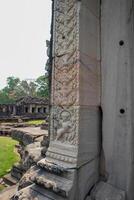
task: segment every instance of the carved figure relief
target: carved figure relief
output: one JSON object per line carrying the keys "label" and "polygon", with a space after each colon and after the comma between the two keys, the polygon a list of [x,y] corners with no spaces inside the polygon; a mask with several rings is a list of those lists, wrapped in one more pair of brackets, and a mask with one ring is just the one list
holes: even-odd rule
{"label": "carved figure relief", "polygon": [[64,109],[60,107],[55,107],[52,112],[52,126],[53,134],[51,139],[55,141],[58,141],[64,143],[73,145],[77,144],[78,140],[77,139],[77,134],[78,122],[77,124],[78,118],[78,109],[72,108]]}
{"label": "carved figure relief", "polygon": [[[71,116],[71,114],[67,111],[65,110],[61,112],[60,115],[60,122],[59,126],[57,130],[57,133],[56,140],[63,139],[64,139],[64,137],[68,137],[68,136],[71,132],[72,125],[70,120]],[[67,133],[67,136],[66,135]]]}

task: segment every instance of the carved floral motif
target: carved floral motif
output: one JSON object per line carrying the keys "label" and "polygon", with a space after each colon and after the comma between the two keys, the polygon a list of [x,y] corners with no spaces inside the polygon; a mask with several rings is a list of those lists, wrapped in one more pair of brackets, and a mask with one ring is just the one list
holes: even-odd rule
{"label": "carved floral motif", "polygon": [[53,67],[53,71],[52,92],[52,104],[57,105],[72,105],[77,104],[78,100],[78,87],[79,85],[78,81],[79,75],[78,54],[78,41],[77,20],[77,12],[76,1],[74,0],[58,0],[56,1],[55,2],[55,12],[54,41],[55,41],[53,47],[54,45],[53,53],[54,51]]}
{"label": "carved floral motif", "polygon": [[54,141],[61,141],[59,142],[75,145],[78,143],[77,132],[78,134],[78,114],[79,110],[74,106],[78,105],[79,99],[79,53],[78,49],[79,43],[78,18],[79,14],[76,0],[55,0],[54,11],[54,27],[53,60],[52,86],[51,97],[51,102],[52,106],[51,113],[51,126],[50,130],[51,134],[51,139]]}

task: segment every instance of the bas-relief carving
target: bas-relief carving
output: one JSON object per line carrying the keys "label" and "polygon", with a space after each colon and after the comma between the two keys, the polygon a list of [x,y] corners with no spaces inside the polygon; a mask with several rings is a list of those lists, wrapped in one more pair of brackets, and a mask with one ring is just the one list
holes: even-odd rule
{"label": "bas-relief carving", "polygon": [[55,43],[54,48],[55,46],[54,52],[55,56],[57,56],[65,54],[68,52],[75,50],[76,50],[77,42],[76,43],[77,37],[77,27],[76,29],[77,20],[76,16],[77,14],[76,1],[74,0],[63,0],[65,1],[57,0],[59,1],[55,1],[55,30],[54,28],[55,34]]}
{"label": "bas-relief carving", "polygon": [[71,65],[71,66],[64,67],[60,70],[55,69],[55,73],[54,82],[55,89],[53,93],[53,104],[56,105],[75,105],[78,101],[78,79],[77,81],[78,77],[77,67],[76,65],[74,66]]}
{"label": "bas-relief carving", "polygon": [[52,108],[51,111],[51,125],[50,129],[51,135],[51,140],[54,141],[73,145],[77,145],[78,141],[78,118],[79,108],[74,106],[78,105],[79,99],[79,58],[78,43],[79,39],[78,22],[78,14],[77,5],[75,0],[56,0],[55,3],[54,15],[55,19],[54,28],[54,42],[53,46],[54,46],[53,52],[54,56],[53,61],[53,69],[51,99]]}
{"label": "bas-relief carving", "polygon": [[51,112],[51,124],[52,128],[51,130],[52,132],[51,137],[52,141],[62,142],[63,143],[67,144],[76,145],[78,142],[78,137],[77,133],[78,129],[78,112],[79,112],[78,108],[69,108],[55,107]]}
{"label": "bas-relief carving", "polygon": [[59,1],[55,1],[55,22],[54,33],[55,31],[54,40],[54,49],[53,70],[52,100],[52,104],[57,105],[73,105],[77,103],[78,101],[78,81],[79,73],[78,58],[77,60],[78,55],[77,44],[78,46],[77,37],[77,16],[76,1],[72,0],[68,0],[64,1],[58,0]]}
{"label": "bas-relief carving", "polygon": [[51,158],[54,159],[69,163],[74,164],[76,164],[77,160],[76,158],[67,156],[66,155],[64,156],[65,155],[60,155],[56,153],[49,152],[48,151],[46,155]]}
{"label": "bas-relief carving", "polygon": [[[71,114],[67,111],[65,110],[61,112],[60,115],[59,119],[60,119],[59,123],[59,127],[57,127],[57,131],[56,140],[58,140],[62,139],[65,135],[67,132],[68,137],[70,134],[71,136],[72,130],[71,131],[72,127],[72,124],[70,118],[71,118]],[[67,137],[67,136],[66,136],[65,141]]]}

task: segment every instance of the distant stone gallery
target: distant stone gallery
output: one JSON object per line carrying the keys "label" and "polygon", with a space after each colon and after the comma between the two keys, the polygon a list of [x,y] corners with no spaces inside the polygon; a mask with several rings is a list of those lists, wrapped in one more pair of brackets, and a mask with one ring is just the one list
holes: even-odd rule
{"label": "distant stone gallery", "polygon": [[0,118],[2,119],[6,119],[15,118],[20,116],[21,118],[28,119],[26,118],[35,119],[41,119],[47,116],[48,112],[48,99],[41,98],[28,96],[19,99],[13,104],[0,104]]}

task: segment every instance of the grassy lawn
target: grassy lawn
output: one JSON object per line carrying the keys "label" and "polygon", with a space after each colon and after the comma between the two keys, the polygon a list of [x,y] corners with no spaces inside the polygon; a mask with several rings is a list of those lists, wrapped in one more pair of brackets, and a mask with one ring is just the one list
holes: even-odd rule
{"label": "grassy lawn", "polygon": [[40,125],[44,122],[46,121],[44,120],[30,120],[27,122],[25,122],[29,125]]}
{"label": "grassy lawn", "polygon": [[15,149],[15,145],[19,143],[18,142],[8,137],[0,137],[0,177],[1,177],[8,173],[12,167],[12,165],[19,161],[19,159],[20,159],[18,154],[16,153]]}

